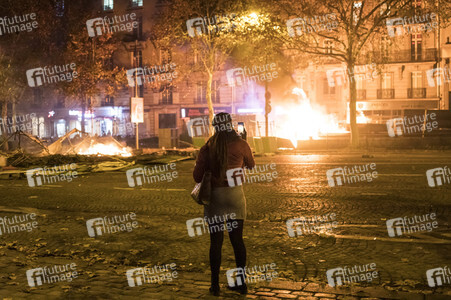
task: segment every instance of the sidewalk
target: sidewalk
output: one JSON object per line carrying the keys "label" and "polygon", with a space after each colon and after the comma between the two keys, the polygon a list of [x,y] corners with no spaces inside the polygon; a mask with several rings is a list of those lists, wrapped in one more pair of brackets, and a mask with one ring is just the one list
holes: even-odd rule
{"label": "sidewalk", "polygon": [[[241,295],[236,292],[232,292],[226,289],[226,283],[221,283],[221,295],[218,297],[211,296],[208,291],[210,284],[206,275],[200,273],[193,276],[199,279],[202,278],[207,280],[199,280],[179,279],[170,285],[174,285],[172,296],[168,293],[168,290],[163,290],[159,293],[145,293],[141,296],[146,296],[157,299],[205,299],[245,299],[296,299],[317,300],[340,299],[364,299],[368,300],[377,299],[391,299],[428,300],[451,299],[451,289],[441,294],[431,294],[431,291],[418,291],[414,292],[392,291],[379,287],[358,287],[360,286],[349,287],[333,288],[327,285],[322,285],[310,282],[297,282],[281,279],[277,279],[268,283],[259,283],[249,285],[249,291],[247,295]],[[194,275],[191,272],[190,276]]]}

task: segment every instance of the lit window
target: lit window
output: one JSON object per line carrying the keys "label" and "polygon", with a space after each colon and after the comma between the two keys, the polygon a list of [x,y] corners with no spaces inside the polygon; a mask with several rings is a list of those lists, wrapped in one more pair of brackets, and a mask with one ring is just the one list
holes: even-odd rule
{"label": "lit window", "polygon": [[325,40],[324,43],[325,53],[330,54],[332,53],[333,45],[333,41],[331,40]]}
{"label": "lit window", "polygon": [[356,24],[359,20],[362,7],[362,2],[360,1],[355,1],[353,5],[353,15],[354,23]]}
{"label": "lit window", "polygon": [[105,11],[109,10],[113,10],[114,0],[104,0],[104,6],[103,8]]}
{"label": "lit window", "polygon": [[143,0],[131,0],[131,6],[134,7],[142,7],[143,5]]}
{"label": "lit window", "polygon": [[64,15],[64,10],[65,6],[64,4],[64,0],[59,0],[57,1],[56,2],[56,16],[61,17]]}

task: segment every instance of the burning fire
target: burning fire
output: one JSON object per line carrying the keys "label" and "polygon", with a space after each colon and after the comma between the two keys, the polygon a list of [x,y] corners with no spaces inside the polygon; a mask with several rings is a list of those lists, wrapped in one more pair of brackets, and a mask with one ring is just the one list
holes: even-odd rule
{"label": "burning fire", "polygon": [[276,136],[284,138],[290,139],[295,148],[298,140],[318,139],[322,135],[329,133],[347,133],[348,131],[341,127],[334,116],[326,114],[312,108],[310,101],[303,90],[299,88],[294,88],[292,94],[297,95],[300,101],[300,105],[282,106],[276,107],[276,113],[279,125],[276,129]]}
{"label": "burning fire", "polygon": [[370,119],[364,115],[364,114],[361,110],[357,110],[356,122],[359,124],[365,124],[369,123]]}
{"label": "burning fire", "polygon": [[113,144],[112,143],[107,145],[101,143],[97,143],[92,145],[88,148],[84,150],[78,152],[78,154],[83,155],[99,155],[97,156],[106,155],[115,155],[119,156],[128,157],[132,156],[132,154],[127,148],[129,147],[122,147],[122,148],[117,145]]}

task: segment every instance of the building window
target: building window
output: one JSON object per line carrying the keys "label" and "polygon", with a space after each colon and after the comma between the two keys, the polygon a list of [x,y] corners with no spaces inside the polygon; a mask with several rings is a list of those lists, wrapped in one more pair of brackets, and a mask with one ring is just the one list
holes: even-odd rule
{"label": "building window", "polygon": [[390,10],[389,5],[388,7],[387,3],[385,3],[381,5],[380,10],[380,15],[385,15],[390,16],[391,11]]}
{"label": "building window", "polygon": [[[207,103],[206,94],[206,87],[207,83],[205,81],[201,82],[197,82],[195,103]],[[220,101],[219,81],[217,80],[212,82],[212,93],[211,97],[212,99],[212,103],[219,103]]]}
{"label": "building window", "polygon": [[102,98],[101,106],[114,106],[114,97],[107,95],[103,100]]}
{"label": "building window", "polygon": [[383,73],[381,79],[381,89],[393,89],[393,73]]}
{"label": "building window", "polygon": [[389,57],[389,53],[390,43],[391,40],[386,36],[382,36],[381,39],[381,48],[382,56],[385,57]]}
{"label": "building window", "polygon": [[33,97],[34,103],[32,104],[37,104],[42,103],[43,94],[42,89],[38,88],[34,88],[33,91]]}
{"label": "building window", "polygon": [[161,98],[161,103],[159,104],[173,104],[173,86],[166,85],[162,87]]}
{"label": "building window", "polygon": [[196,94],[195,103],[207,103],[206,98],[206,84],[203,82],[198,82],[196,86]]}
{"label": "building window", "polygon": [[143,0],[131,0],[131,7],[142,7],[143,5]]}
{"label": "building window", "polygon": [[142,67],[142,51],[140,50],[135,50],[137,51],[133,51],[133,65],[135,68]]}
{"label": "building window", "polygon": [[335,86],[333,87],[332,88],[329,84],[329,80],[328,82],[327,78],[324,78],[323,83],[323,94],[326,95],[331,95],[335,94]]}
{"label": "building window", "polygon": [[415,8],[422,8],[423,6],[423,1],[421,0],[412,0],[412,6]]}
{"label": "building window", "polygon": [[133,28],[133,33],[134,39],[138,40],[142,39],[142,35],[143,31],[142,26],[142,16],[139,16],[136,18],[137,26]]}
{"label": "building window", "polygon": [[325,53],[327,54],[331,54],[333,49],[333,41],[331,40],[325,40],[324,43]]}
{"label": "building window", "polygon": [[412,88],[416,89],[417,88],[422,88],[423,86],[423,82],[422,71],[414,71],[413,73],[412,71],[411,84]]}
{"label": "building window", "polygon": [[162,65],[170,63],[172,59],[172,55],[169,49],[160,49],[160,64]]}
{"label": "building window", "polygon": [[65,5],[64,0],[57,0],[55,6],[56,4],[56,16],[58,17],[62,17],[64,15]]}
{"label": "building window", "polygon": [[415,34],[411,35],[411,60],[413,61],[417,61],[421,60],[422,56],[422,34]]}
{"label": "building window", "polygon": [[353,4],[353,14],[354,24],[357,24],[358,20],[359,21],[362,5],[362,1],[355,1]]}
{"label": "building window", "polygon": [[365,74],[355,74],[354,78],[356,82],[356,89],[359,90],[363,90],[364,88],[364,84]]}
{"label": "building window", "polygon": [[176,128],[176,114],[159,114],[159,129],[172,128]]}
{"label": "building window", "polygon": [[[137,50],[132,52],[132,62],[133,68],[141,68],[142,66],[142,52],[141,50]],[[136,81],[135,85],[136,84],[134,88],[133,89],[133,93],[134,97],[143,97],[144,93],[144,84],[138,85]]]}
{"label": "building window", "polygon": [[114,0],[103,0],[104,5],[103,6],[103,10],[106,11],[113,10],[114,2]]}
{"label": "building window", "polygon": [[199,51],[195,50],[193,50],[193,63],[196,64],[199,62],[200,62],[200,60]]}
{"label": "building window", "polygon": [[65,100],[63,99],[58,99],[56,104],[56,108],[64,108],[65,106]]}

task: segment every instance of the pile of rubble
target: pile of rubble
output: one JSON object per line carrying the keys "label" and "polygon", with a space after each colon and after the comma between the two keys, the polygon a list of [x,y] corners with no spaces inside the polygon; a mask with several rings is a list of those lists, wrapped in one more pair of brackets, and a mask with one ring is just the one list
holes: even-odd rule
{"label": "pile of rubble", "polygon": [[192,149],[183,150],[171,149],[146,149],[138,153],[120,143],[112,137],[92,137],[76,129],[74,129],[47,146],[45,142],[36,137],[32,136],[25,132],[19,131],[11,135],[7,140],[0,144],[0,150],[6,141],[12,140],[16,147],[16,150],[6,153],[0,151],[0,168],[3,172],[7,171],[8,173],[15,172],[23,173],[24,171],[19,169],[26,169],[43,166],[52,166],[69,164],[73,163],[77,164],[77,170],[79,173],[121,170],[132,166],[136,164],[142,165],[167,163],[187,159],[191,159],[194,155]]}

